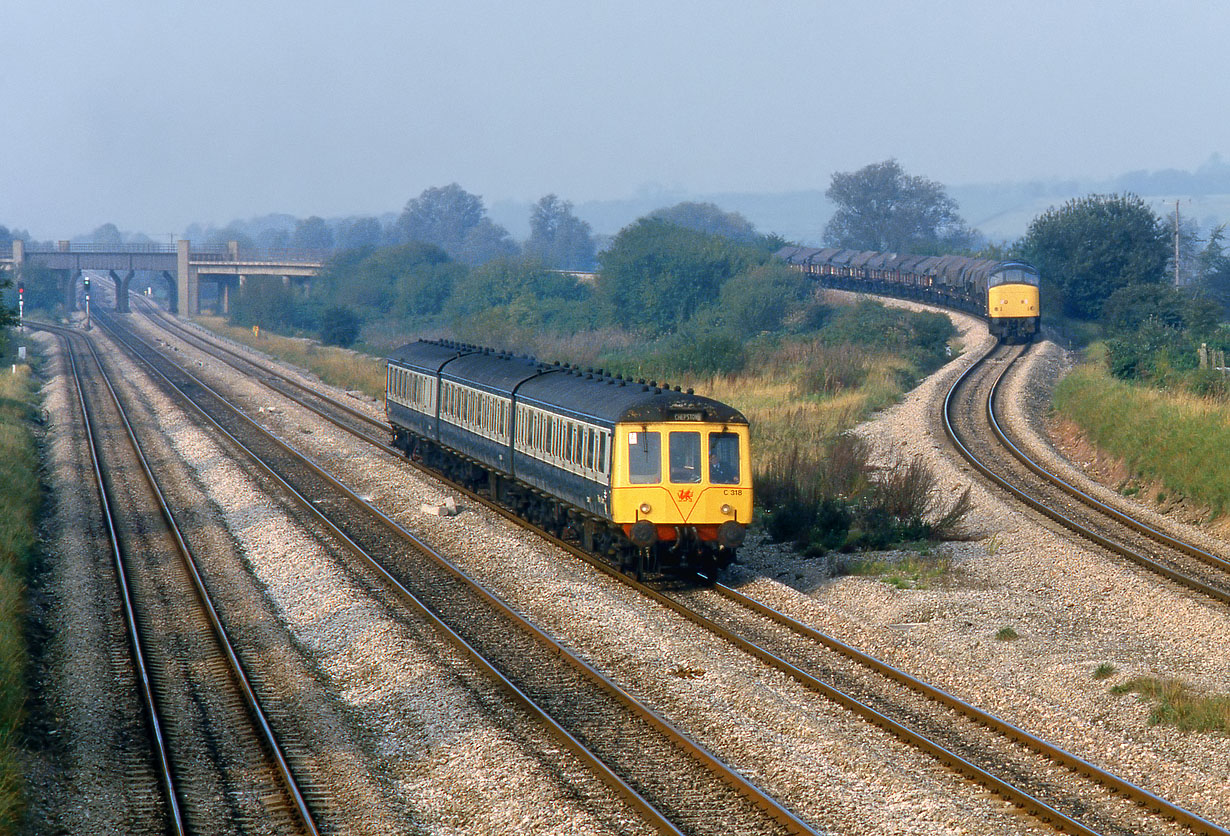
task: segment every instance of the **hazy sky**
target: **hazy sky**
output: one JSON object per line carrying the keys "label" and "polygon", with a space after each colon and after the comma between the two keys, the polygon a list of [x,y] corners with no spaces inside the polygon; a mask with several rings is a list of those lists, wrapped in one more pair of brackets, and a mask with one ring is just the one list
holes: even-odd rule
{"label": "hazy sky", "polygon": [[328,216],[396,211],[425,188],[455,181],[488,200],[535,199],[550,191],[572,201],[624,197],[654,185],[697,192],[825,189],[832,174],[895,156],[907,170],[948,184],[1040,178],[1100,178],[1136,169],[1194,168],[1214,152],[1230,153],[1230,4],[1217,2],[911,1],[563,2],[232,0],[187,3],[170,0],[8,0],[0,17],[0,224],[28,228],[38,238],[67,237],[109,222],[159,238],[197,221],[218,223],[270,212]]}

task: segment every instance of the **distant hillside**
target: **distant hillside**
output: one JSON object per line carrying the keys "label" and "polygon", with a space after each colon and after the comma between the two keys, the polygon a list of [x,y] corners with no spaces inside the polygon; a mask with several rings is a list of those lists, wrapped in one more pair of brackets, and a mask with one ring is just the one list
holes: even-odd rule
{"label": "distant hillside", "polygon": [[[1194,171],[1169,170],[1132,172],[1107,181],[1062,180],[950,186],[948,192],[958,203],[964,219],[992,242],[1011,242],[1024,235],[1031,220],[1049,208],[1089,193],[1135,193],[1150,203],[1161,216],[1170,216],[1177,198],[1181,215],[1199,221],[1202,233],[1230,219],[1230,166],[1216,154]],[[600,235],[613,235],[626,225],[652,211],[684,201],[711,202],[725,210],[739,212],[752,221],[760,232],[772,232],[806,245],[820,245],[823,228],[834,210],[821,190],[774,193],[691,193],[679,191],[653,190],[624,199],[578,203],[574,210]],[[506,227],[515,239],[528,238],[530,203],[507,201],[492,203],[489,212],[492,219]]]}

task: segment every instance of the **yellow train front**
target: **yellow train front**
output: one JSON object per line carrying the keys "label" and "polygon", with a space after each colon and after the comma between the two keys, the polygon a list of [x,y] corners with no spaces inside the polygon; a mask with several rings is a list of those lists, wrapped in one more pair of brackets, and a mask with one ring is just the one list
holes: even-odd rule
{"label": "yellow train front", "polygon": [[624,559],[634,561],[637,572],[680,565],[708,575],[730,563],[743,538],[752,514],[751,468],[747,419],[728,406],[689,395],[682,400],[671,396],[657,405],[652,400],[640,406],[641,420],[624,420],[616,425],[611,487],[611,518],[637,550]]}
{"label": "yellow train front", "polygon": [[991,333],[1005,343],[1025,343],[1030,341],[1040,328],[1040,311],[1039,274],[1032,266],[1019,262],[1005,262],[998,265],[987,274],[986,309]]}

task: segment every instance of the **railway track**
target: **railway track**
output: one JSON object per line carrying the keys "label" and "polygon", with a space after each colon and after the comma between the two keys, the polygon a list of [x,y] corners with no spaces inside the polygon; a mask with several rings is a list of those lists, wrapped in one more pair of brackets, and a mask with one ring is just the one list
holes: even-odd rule
{"label": "railway track", "polygon": [[107,316],[98,320],[176,396],[183,399],[295,499],[305,515],[332,532],[416,617],[428,619],[482,670],[497,679],[524,709],[536,717],[661,833],[815,833],[788,809],[566,647],[348,488],[258,425],[194,375],[164,358],[153,346],[120,330]]}
{"label": "railway track", "polygon": [[[1162,819],[1173,819],[1183,831],[1225,835],[1224,829],[934,687],[717,583],[710,591],[639,584],[546,532],[537,533],[756,657],[882,727],[1067,833],[1138,832],[1142,807],[1161,813],[1146,825],[1168,833]],[[394,455],[399,453],[382,441],[387,428],[360,411],[330,401],[314,391],[306,398],[287,390],[308,388],[285,380],[277,389],[330,421]],[[174,329],[207,352],[211,342],[176,324]],[[458,485],[452,486],[528,528],[525,522]],[[252,362],[228,350],[238,371]],[[261,366],[262,376],[279,374],[271,367]]]}
{"label": "railway track", "polygon": [[[161,795],[161,804],[141,815],[163,817],[168,833],[208,832],[314,834],[319,832],[287,757],[264,712],[206,588],[185,535],[137,437],[134,424],[91,339],[72,329],[37,325],[58,336],[65,351],[88,446],[110,552]],[[223,797],[245,799],[241,804],[223,801]]]}
{"label": "railway track", "polygon": [[1025,350],[1020,347],[1000,347],[969,369],[953,386],[946,397],[943,415],[946,433],[963,457],[992,482],[1063,527],[1125,559],[1182,586],[1223,603],[1230,603],[1230,561],[1158,530],[1076,488],[1029,457],[1010,437],[998,409],[1001,384]]}

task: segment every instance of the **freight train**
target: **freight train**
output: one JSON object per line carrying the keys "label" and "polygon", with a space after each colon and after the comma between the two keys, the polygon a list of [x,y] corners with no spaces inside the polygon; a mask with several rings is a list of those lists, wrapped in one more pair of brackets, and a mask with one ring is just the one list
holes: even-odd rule
{"label": "freight train", "polygon": [[485,490],[491,498],[553,534],[575,539],[589,552],[611,557],[624,571],[714,575],[733,560],[753,514],[748,420],[736,410],[722,403],[653,382],[638,381],[454,342],[418,340],[391,353],[387,366],[386,410],[394,445],[411,457],[472,488]]}
{"label": "freight train", "polygon": [[808,248],[790,246],[777,251],[776,256],[829,287],[902,297],[972,312],[985,318],[992,333],[1002,342],[1030,342],[1040,327],[1039,274],[1035,268],[1023,262],[980,259],[958,256],[925,256],[834,248]]}

